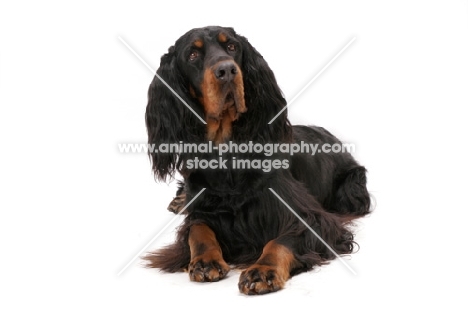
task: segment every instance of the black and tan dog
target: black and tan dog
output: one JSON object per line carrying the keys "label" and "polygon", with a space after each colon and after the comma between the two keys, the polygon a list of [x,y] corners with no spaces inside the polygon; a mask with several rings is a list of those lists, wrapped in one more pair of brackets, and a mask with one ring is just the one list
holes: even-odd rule
{"label": "black and tan dog", "polygon": [[[191,281],[202,282],[214,282],[224,278],[232,266],[244,268],[238,284],[240,292],[247,294],[262,294],[279,290],[291,276],[325,263],[338,255],[352,253],[355,242],[348,225],[354,219],[370,213],[370,200],[366,185],[366,172],[349,153],[283,154],[266,155],[252,152],[242,153],[235,151],[225,154],[226,168],[202,169],[188,165],[190,159],[215,159],[219,156],[215,151],[211,153],[151,153],[152,166],[156,177],[161,180],[172,179],[177,171],[184,179],[170,208],[177,212],[205,188],[204,192],[185,209],[185,219],[179,230],[175,243],[145,256],[148,266],[171,272],[188,270]],[[235,33],[232,28],[207,27],[192,30],[183,35],[162,58],[157,74],[173,89],[171,90],[156,76],[151,84],[146,114],[146,123],[150,144],[190,143],[201,144],[210,141],[216,144],[228,143],[288,144],[303,142],[311,144],[340,144],[339,140],[322,127],[290,126],[286,111],[269,123],[287,104],[267,63],[245,38]],[[276,169],[235,169],[233,162],[239,159],[254,161],[277,160],[284,165]],[[321,241],[269,190],[274,190],[326,243],[332,251]],[[191,109],[185,106],[173,91],[179,95]],[[201,122],[195,113],[202,117],[206,123]]]}

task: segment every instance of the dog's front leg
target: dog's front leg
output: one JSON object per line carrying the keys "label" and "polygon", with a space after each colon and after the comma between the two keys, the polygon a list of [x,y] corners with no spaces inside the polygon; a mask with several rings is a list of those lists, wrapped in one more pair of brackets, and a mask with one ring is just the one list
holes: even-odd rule
{"label": "dog's front leg", "polygon": [[240,292],[250,295],[264,294],[277,291],[283,288],[286,282],[290,277],[290,272],[296,264],[296,260],[293,252],[286,246],[281,244],[274,240],[272,240],[266,244],[260,257],[254,264],[241,273],[240,279],[238,285]]}
{"label": "dog's front leg", "polygon": [[226,276],[230,269],[229,265],[224,260],[222,256],[222,252],[214,232],[205,224],[197,224],[190,227],[189,238],[189,243],[191,258],[188,268],[189,275],[191,280],[197,282],[213,282],[218,281]]}

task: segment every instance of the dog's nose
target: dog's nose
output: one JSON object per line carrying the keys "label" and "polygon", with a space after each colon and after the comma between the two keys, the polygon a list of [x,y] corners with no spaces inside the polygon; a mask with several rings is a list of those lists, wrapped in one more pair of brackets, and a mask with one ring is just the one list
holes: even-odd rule
{"label": "dog's nose", "polygon": [[230,82],[234,79],[237,74],[237,68],[236,64],[232,61],[225,61],[221,62],[215,67],[214,72],[216,77],[219,81],[224,83],[226,82]]}

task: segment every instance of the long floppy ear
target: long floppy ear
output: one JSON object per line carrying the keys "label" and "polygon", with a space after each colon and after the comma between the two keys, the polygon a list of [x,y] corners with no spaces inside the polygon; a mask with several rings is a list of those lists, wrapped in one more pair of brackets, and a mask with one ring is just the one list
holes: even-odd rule
{"label": "long floppy ear", "polygon": [[[193,142],[197,141],[199,137],[203,137],[204,133],[203,123],[198,119],[172,91],[178,94],[199,116],[203,117],[203,112],[197,104],[192,101],[188,90],[189,86],[187,81],[185,81],[177,66],[175,48],[171,47],[168,53],[162,56],[160,66],[149,88],[148,95],[148,102],[145,115],[148,138],[148,143],[152,146],[158,147],[162,144],[175,144]],[[169,153],[165,152],[151,152],[151,148],[149,148],[149,154],[152,164],[152,168],[156,178],[162,181],[173,178],[176,171],[182,167],[183,161],[176,152]],[[165,85],[160,78],[162,78],[169,86]]]}
{"label": "long floppy ear", "polygon": [[238,35],[237,38],[241,41],[243,54],[242,59],[242,65],[244,84],[245,99],[248,112],[242,115],[233,133],[238,133],[240,139],[253,139],[252,135],[256,135],[255,139],[259,142],[284,141],[290,141],[292,133],[291,127],[287,115],[287,110],[283,111],[271,124],[268,124],[287,104],[277,83],[274,74],[261,54],[250,44],[246,38]]}

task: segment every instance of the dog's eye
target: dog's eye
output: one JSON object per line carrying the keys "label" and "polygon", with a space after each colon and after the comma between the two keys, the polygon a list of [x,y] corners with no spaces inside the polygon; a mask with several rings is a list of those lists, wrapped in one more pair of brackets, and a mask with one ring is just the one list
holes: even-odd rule
{"label": "dog's eye", "polygon": [[195,50],[191,52],[189,56],[189,60],[192,61],[193,61],[197,58],[199,54],[198,55],[198,51]]}
{"label": "dog's eye", "polygon": [[227,46],[227,49],[232,52],[236,51],[236,47],[235,45],[231,43],[232,44],[228,44]]}

